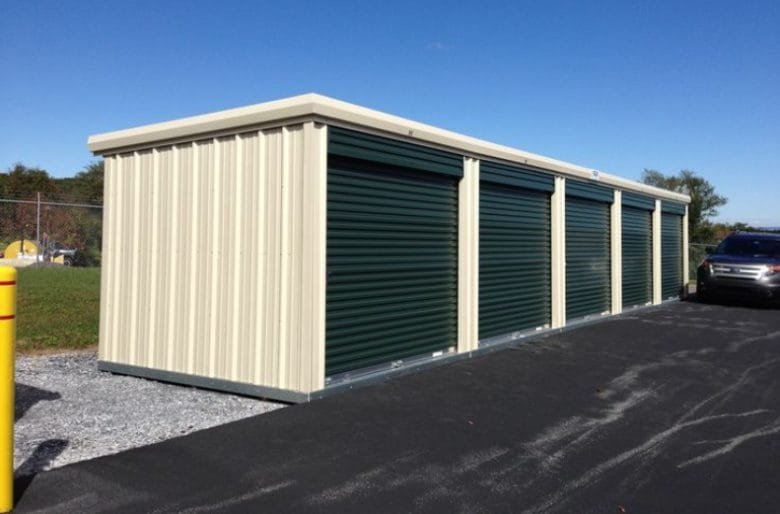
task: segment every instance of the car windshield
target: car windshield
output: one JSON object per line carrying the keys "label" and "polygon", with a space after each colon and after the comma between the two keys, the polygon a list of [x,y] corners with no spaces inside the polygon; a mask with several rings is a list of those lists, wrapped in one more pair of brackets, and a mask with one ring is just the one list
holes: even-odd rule
{"label": "car windshield", "polygon": [[776,257],[780,256],[780,240],[744,237],[726,238],[718,247],[715,253],[719,254],[743,256],[763,256]]}

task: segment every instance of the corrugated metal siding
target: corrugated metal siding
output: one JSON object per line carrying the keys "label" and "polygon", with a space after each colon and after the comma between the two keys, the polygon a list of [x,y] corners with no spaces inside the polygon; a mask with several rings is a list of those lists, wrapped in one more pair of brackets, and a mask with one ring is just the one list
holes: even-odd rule
{"label": "corrugated metal siding", "polygon": [[679,296],[683,285],[682,268],[682,218],[680,215],[663,212],[662,217],[661,237],[662,243],[662,298],[667,299]]}
{"label": "corrugated metal siding", "polygon": [[328,167],[328,218],[326,375],[331,375],[455,347],[457,341],[457,218],[458,206],[457,181],[450,176],[417,172],[359,160],[330,156]]}
{"label": "corrugated metal siding", "polygon": [[[323,387],[324,319],[324,293],[325,131],[311,123],[151,149],[107,158],[103,281],[100,358],[105,361],[306,392]],[[322,173],[306,172],[305,151],[322,154]]]}
{"label": "corrugated metal siding", "polygon": [[624,307],[645,304],[652,301],[652,211],[626,206],[625,201],[622,210],[622,298]]}
{"label": "corrugated metal siding", "polygon": [[484,182],[480,186],[479,209],[480,213],[479,338],[482,339],[550,324],[551,265],[550,244],[550,195],[546,192],[517,188]]}
{"label": "corrugated metal siding", "polygon": [[[114,305],[113,293],[115,289],[114,282],[116,275],[106,271],[117,267],[112,261],[116,255],[114,248],[114,239],[109,235],[116,232],[114,226],[116,218],[113,211],[117,202],[116,191],[117,156],[109,156],[104,159],[104,186],[103,233],[101,253],[102,266],[101,275],[101,290],[99,330],[99,341],[109,341],[112,335],[111,325],[108,321]],[[105,361],[107,354],[107,346],[101,343],[98,348],[98,358]]]}
{"label": "corrugated metal siding", "polygon": [[610,204],[568,195],[571,183],[567,182],[566,187],[567,192],[565,221],[566,227],[566,318],[570,320],[588,315],[603,313],[610,310],[611,294]]}

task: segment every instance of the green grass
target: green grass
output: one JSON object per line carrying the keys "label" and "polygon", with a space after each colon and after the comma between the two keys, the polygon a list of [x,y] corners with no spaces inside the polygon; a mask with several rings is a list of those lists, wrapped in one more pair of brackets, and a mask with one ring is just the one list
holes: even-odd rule
{"label": "green grass", "polygon": [[92,347],[98,343],[100,280],[100,268],[23,268],[18,270],[17,309],[17,353],[34,353],[58,350],[72,350]]}

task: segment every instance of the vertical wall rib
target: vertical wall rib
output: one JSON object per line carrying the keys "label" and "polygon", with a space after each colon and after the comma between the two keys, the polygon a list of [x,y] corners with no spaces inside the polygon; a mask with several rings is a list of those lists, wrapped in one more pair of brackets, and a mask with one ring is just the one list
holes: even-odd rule
{"label": "vertical wall rib", "polygon": [[[116,179],[117,163],[118,156],[109,156],[104,161],[104,189],[111,197],[105,194],[102,226],[107,228],[104,232],[101,251],[104,267],[108,262],[109,256],[115,256],[113,236],[117,232],[113,229],[114,225],[115,188],[112,182]],[[113,309],[114,301],[111,293],[115,287],[113,281],[114,275],[106,273],[101,273],[101,299],[99,329],[99,341],[112,341],[111,327],[112,323],[108,320],[113,317]],[[103,359],[112,354],[112,349],[102,345],[99,348],[98,358]]]}

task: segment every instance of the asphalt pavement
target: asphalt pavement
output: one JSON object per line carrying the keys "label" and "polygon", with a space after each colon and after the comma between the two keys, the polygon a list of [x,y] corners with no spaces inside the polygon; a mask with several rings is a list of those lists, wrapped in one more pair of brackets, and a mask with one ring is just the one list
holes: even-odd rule
{"label": "asphalt pavement", "polygon": [[17,481],[17,512],[316,512],[395,513],[404,512],[491,513],[496,512],[755,513],[780,511],[780,310],[683,302],[628,313],[593,325],[301,405],[280,410],[115,455],[74,464]]}

